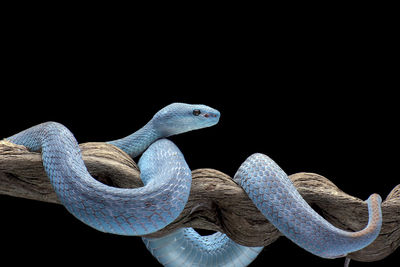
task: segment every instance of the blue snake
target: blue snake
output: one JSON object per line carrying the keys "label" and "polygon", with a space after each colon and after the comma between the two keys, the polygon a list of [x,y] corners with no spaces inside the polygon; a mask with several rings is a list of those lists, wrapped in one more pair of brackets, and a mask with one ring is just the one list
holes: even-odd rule
{"label": "blue snake", "polygon": [[[220,112],[208,106],[173,103],[158,111],[148,123],[136,132],[124,138],[108,142],[123,150],[132,157],[141,155],[138,165],[144,186],[139,188],[117,188],[105,185],[92,177],[85,167],[78,144],[72,133],[64,125],[54,122],[48,122],[37,125],[7,138],[11,142],[25,146],[32,151],[41,151],[44,169],[60,201],[70,213],[86,224],[102,232],[124,235],[141,236],[156,232],[175,220],[182,211],[189,197],[191,182],[191,171],[178,147],[165,137],[215,125],[219,122]],[[257,153],[247,158],[232,179],[241,186],[264,216],[284,235],[298,245],[311,253],[324,258],[336,258],[361,249],[373,242],[378,235],[382,224],[381,199],[379,195],[373,193],[367,200],[369,215],[368,225],[364,229],[357,232],[349,232],[336,228],[311,208],[301,196],[283,170],[268,156]],[[143,238],[145,245],[161,264],[168,266],[246,266],[252,262],[264,247],[246,247],[236,243],[223,234],[218,232],[208,236],[201,236],[193,228],[182,228],[166,236],[159,238]]]}

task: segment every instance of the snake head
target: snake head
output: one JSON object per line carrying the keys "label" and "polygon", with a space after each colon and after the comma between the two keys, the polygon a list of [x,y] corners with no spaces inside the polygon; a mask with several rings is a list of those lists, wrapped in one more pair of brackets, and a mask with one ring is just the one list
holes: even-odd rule
{"label": "snake head", "polygon": [[174,103],[165,107],[156,113],[151,121],[155,129],[165,137],[190,131],[203,128],[209,127],[214,125],[218,123],[220,116],[220,112],[217,110],[212,108],[205,105],[197,105],[181,103]]}

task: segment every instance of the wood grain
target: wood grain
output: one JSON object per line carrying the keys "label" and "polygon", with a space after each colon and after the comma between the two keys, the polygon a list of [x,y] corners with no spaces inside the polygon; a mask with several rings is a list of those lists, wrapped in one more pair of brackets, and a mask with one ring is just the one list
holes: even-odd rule
{"label": "wood grain", "polygon": [[[228,175],[213,169],[198,169],[192,171],[193,181],[189,200],[180,216],[172,223],[163,229],[149,236],[161,236],[171,232],[178,228],[189,227],[219,231],[225,233],[235,241],[243,245],[252,246],[267,246],[273,242],[281,236],[280,232],[261,214],[248,197],[242,188],[235,183]],[[59,202],[43,168],[40,153],[29,152],[24,146],[19,146],[4,140],[0,142],[0,194],[54,203]],[[368,220],[367,204],[360,199],[347,194],[342,191],[326,178],[320,175],[312,173],[297,173],[289,176],[300,193],[311,206],[332,224],[344,230],[357,231],[365,227]],[[80,145],[85,163],[92,176],[102,182],[111,186],[127,188],[134,188],[142,185],[139,177],[140,173],[135,162],[124,152],[112,145],[104,143],[85,143]],[[380,236],[369,246],[348,256],[354,260],[361,261],[377,261],[389,255],[400,246],[400,183],[391,192],[382,203],[383,223]]]}

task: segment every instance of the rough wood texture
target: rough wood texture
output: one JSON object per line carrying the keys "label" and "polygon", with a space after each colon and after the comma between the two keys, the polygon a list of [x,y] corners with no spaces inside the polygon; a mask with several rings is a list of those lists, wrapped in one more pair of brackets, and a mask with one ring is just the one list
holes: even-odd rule
{"label": "rough wood texture", "polygon": [[[225,233],[235,241],[241,244],[251,246],[267,246],[281,236],[280,232],[270,224],[266,218],[258,211],[241,187],[234,183],[230,177],[223,173],[212,169],[197,169],[192,172],[193,179],[190,197],[186,206],[179,218],[162,230],[149,236],[161,236],[181,227],[191,227],[219,231]],[[59,203],[43,169],[40,154],[30,152],[24,147],[2,140],[0,144],[0,193],[13,196],[55,203]],[[343,192],[327,179],[317,174],[311,173],[298,173],[290,176],[296,187],[307,202],[329,221],[336,226],[346,230],[356,231],[365,227],[368,219],[367,204],[359,199]],[[80,145],[86,166],[93,177],[108,185],[119,187],[137,187],[142,185],[139,176],[139,170],[131,158],[119,149],[111,145],[103,143],[86,143]],[[379,237],[369,246],[362,250],[351,254],[350,258],[360,261],[377,261],[389,255],[400,246],[400,185],[397,185],[382,204],[383,224]]]}

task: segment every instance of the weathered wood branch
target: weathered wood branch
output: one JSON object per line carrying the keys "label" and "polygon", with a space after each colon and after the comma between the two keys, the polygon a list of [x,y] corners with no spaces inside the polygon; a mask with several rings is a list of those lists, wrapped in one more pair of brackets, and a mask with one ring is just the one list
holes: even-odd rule
{"label": "weathered wood branch", "polygon": [[[191,227],[219,231],[225,233],[235,241],[243,245],[252,246],[267,246],[281,236],[280,232],[259,212],[243,190],[227,175],[214,169],[198,169],[193,171],[193,181],[189,200],[182,214],[172,223],[160,231],[149,236],[162,236],[181,227]],[[43,169],[40,153],[30,152],[24,147],[2,140],[0,144],[0,194],[55,203],[59,203],[52,187]],[[320,214],[337,227],[347,230],[356,231],[365,227],[368,219],[368,210],[365,202],[342,191],[327,179],[317,174],[309,173],[297,173],[289,177],[306,201],[316,209]],[[111,145],[103,143],[86,143],[80,145],[86,166],[93,177],[108,185],[119,187],[134,188],[142,185],[139,176],[139,171],[135,163],[129,156],[119,149]],[[400,246],[400,185],[397,185],[382,203],[383,223],[380,235],[371,245],[364,249],[351,254],[350,258],[360,261],[377,261],[389,255]]]}

